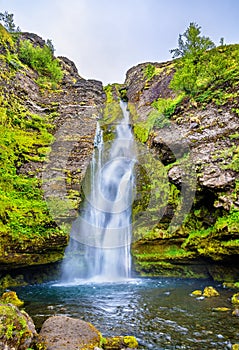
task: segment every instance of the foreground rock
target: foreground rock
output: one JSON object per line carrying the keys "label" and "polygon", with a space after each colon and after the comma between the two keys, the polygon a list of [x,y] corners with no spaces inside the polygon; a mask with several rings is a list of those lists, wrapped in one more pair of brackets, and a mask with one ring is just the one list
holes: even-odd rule
{"label": "foreground rock", "polygon": [[9,350],[25,350],[30,348],[31,344],[36,340],[37,334],[33,321],[29,315],[26,312],[18,310],[20,309],[16,306],[22,306],[23,302],[19,300],[15,292],[6,292],[0,299],[0,349]]}
{"label": "foreground rock", "polygon": [[65,350],[93,349],[99,346],[101,337],[100,332],[92,325],[84,321],[64,316],[55,316],[47,319],[44,323],[40,332],[40,341],[46,344],[46,348],[49,350]]}

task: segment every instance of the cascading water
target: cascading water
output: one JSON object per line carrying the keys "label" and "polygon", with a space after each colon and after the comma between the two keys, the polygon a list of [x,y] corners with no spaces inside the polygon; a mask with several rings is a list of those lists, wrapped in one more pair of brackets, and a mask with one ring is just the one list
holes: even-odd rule
{"label": "cascading water", "polygon": [[[90,185],[85,185],[84,191],[85,195],[85,201],[78,218],[72,226],[71,241],[67,253],[82,261],[79,269],[79,260],[76,264],[72,257],[65,260],[64,269],[63,279],[73,280],[76,278],[85,278],[96,281],[111,281],[118,280],[130,277],[131,263],[130,249],[132,225],[131,224],[131,214],[133,197],[134,181],[134,176],[133,171],[136,158],[136,148],[129,121],[129,114],[126,103],[122,102],[120,104],[124,116],[116,128],[116,137],[112,144],[108,147],[103,142],[103,133],[98,125],[95,138],[95,150],[91,164]],[[76,254],[76,246],[80,245],[75,242],[79,242],[83,251],[80,256]],[[74,254],[70,251],[73,250]]]}

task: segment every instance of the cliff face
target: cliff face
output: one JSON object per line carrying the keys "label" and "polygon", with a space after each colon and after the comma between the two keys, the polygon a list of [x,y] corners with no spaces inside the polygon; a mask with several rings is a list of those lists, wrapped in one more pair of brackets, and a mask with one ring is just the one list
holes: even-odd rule
{"label": "cliff face", "polygon": [[[26,266],[42,265],[58,261],[63,257],[65,247],[68,241],[69,225],[76,216],[80,198],[80,184],[90,159],[93,148],[96,122],[101,112],[101,108],[105,98],[101,82],[92,80],[86,80],[80,77],[73,62],[64,57],[59,57],[57,61],[61,68],[62,78],[53,84],[46,73],[41,76],[38,71],[27,64],[20,57],[21,43],[27,40],[36,48],[45,48],[45,42],[35,34],[25,33],[13,36],[8,33],[1,26],[0,84],[1,142],[1,173],[0,252],[0,278],[4,271]],[[61,206],[63,200],[66,204],[62,210]]]}
{"label": "cliff face", "polygon": [[[154,197],[155,191],[162,193],[151,205],[150,198],[146,200],[136,198],[134,209],[135,230],[132,252],[136,269],[142,274],[193,277],[212,277],[219,280],[237,278],[238,274],[239,222],[239,204],[238,189],[239,169],[238,165],[239,137],[238,105],[239,101],[239,87],[237,81],[225,82],[211,92],[214,97],[202,102],[202,97],[177,96],[169,85],[175,70],[173,61],[161,64],[155,63],[141,64],[130,69],[127,73],[125,84],[133,121],[136,138],[145,145],[145,150],[154,160],[153,167],[143,158],[139,159],[141,171],[145,173],[144,177],[137,173],[139,182],[147,180],[150,196]],[[151,173],[157,172],[160,167],[164,170],[159,181],[154,182]],[[170,111],[165,106],[166,100],[175,103]],[[151,212],[140,224],[139,219],[147,210]],[[138,183],[138,190],[143,193],[143,186]],[[237,46],[228,49],[238,51]],[[160,208],[157,221],[157,207]]]}
{"label": "cliff face", "polygon": [[[239,202],[238,191],[239,169],[238,157],[239,151],[239,91],[238,76],[235,67],[228,67],[228,74],[231,78],[196,96],[181,95],[171,89],[170,84],[176,69],[175,61],[163,63],[144,63],[130,69],[127,73],[124,87],[117,84],[106,88],[104,93],[101,82],[83,79],[78,73],[74,63],[64,57],[50,57],[43,39],[34,34],[26,33],[11,35],[0,26],[0,139],[1,143],[0,212],[0,279],[7,271],[24,267],[44,265],[61,260],[68,241],[70,226],[77,215],[82,193],[81,184],[92,153],[97,119],[103,114],[103,127],[107,128],[106,139],[111,141],[115,121],[120,115],[118,96],[128,100],[131,113],[133,130],[138,143],[139,157],[135,169],[137,184],[137,192],[133,206],[133,227],[134,231],[132,251],[135,268],[142,274],[193,277],[212,277],[221,280],[235,279],[238,273],[239,221]],[[236,45],[223,48],[221,53],[229,57],[239,55],[239,49]],[[26,51],[34,56],[29,62]],[[102,105],[107,101],[106,106],[102,114]]]}

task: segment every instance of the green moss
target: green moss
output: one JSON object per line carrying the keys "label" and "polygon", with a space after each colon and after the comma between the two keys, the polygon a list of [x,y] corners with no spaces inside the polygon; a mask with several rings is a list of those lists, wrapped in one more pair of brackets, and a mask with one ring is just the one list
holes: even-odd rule
{"label": "green moss", "polygon": [[[0,100],[1,104],[0,113],[0,219],[0,229],[2,234],[0,238],[0,259],[8,262],[11,255],[14,260],[10,247],[14,244],[23,249],[32,246],[32,239],[34,239],[34,245],[38,245],[38,243],[51,236],[66,236],[66,232],[58,228],[55,222],[49,214],[49,210],[44,198],[40,179],[35,177],[37,170],[46,159],[47,154],[50,152],[50,146],[53,139],[51,117],[37,115],[30,112],[27,108],[23,106],[21,100],[10,92],[11,91],[0,91]],[[29,163],[29,170],[26,174],[22,174],[20,170],[22,166],[28,166]],[[31,170],[33,161],[36,165],[34,171]],[[63,252],[58,253],[62,258]],[[18,259],[22,261],[20,253]],[[46,258],[44,254],[43,258],[44,262]],[[56,257],[53,257],[54,262]]]}
{"label": "green moss", "polygon": [[30,344],[32,339],[33,335],[29,329],[27,323],[27,316],[23,313],[19,312],[19,311],[15,306],[8,304],[0,304],[0,316],[1,320],[0,327],[0,339],[6,339],[11,342],[11,345],[17,348],[24,342],[29,338]]}
{"label": "green moss", "polygon": [[129,348],[136,348],[138,347],[138,343],[135,337],[133,336],[124,336],[123,341],[125,345]]}
{"label": "green moss", "polygon": [[9,48],[13,48],[14,46],[14,42],[10,33],[8,33],[8,32],[0,23],[0,45],[8,49]]}
{"label": "green moss", "polygon": [[115,336],[117,337],[112,337],[104,338],[104,340],[105,341],[101,342],[101,346],[106,350],[106,349],[111,350],[113,349],[118,350],[123,348],[124,347],[131,348],[133,349],[138,347],[138,343],[135,337],[133,336]]}
{"label": "green moss", "polygon": [[4,293],[3,294],[0,299],[0,302],[3,303],[10,303],[15,306],[18,307],[20,307],[24,305],[24,302],[18,298],[17,293],[13,291],[9,291]]}
{"label": "green moss", "polygon": [[169,117],[173,116],[177,106],[181,103],[185,95],[181,94],[176,97],[177,98],[172,99],[172,98],[167,99],[159,98],[151,104],[158,111],[158,115],[154,122],[154,126],[160,128],[170,125]]}
{"label": "green moss", "polygon": [[232,304],[239,305],[239,293],[235,293],[232,297],[231,300]]}

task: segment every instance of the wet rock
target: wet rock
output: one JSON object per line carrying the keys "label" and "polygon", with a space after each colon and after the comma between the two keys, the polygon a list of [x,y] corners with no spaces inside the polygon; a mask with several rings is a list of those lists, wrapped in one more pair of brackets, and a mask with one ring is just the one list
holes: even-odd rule
{"label": "wet rock", "polygon": [[[214,226],[218,218],[224,219],[233,210],[237,210],[239,203],[237,192],[238,171],[236,166],[238,157],[238,135],[239,129],[238,116],[233,112],[238,103],[236,97],[226,104],[218,106],[212,102],[203,105],[188,97],[183,99],[173,112],[166,125],[157,123],[149,128],[146,140],[144,133],[139,131],[140,127],[150,124],[152,113],[157,113],[152,103],[159,98],[175,98],[174,92],[170,88],[170,82],[174,73],[173,61],[162,64],[156,63],[145,63],[131,68],[126,75],[125,87],[129,103],[134,104],[133,124],[136,137],[142,142],[146,142],[156,159],[160,160],[167,170],[169,186],[175,185],[181,196],[170,197],[169,204],[166,208],[164,217],[157,221],[154,232],[150,226],[150,219],[141,225],[141,230],[145,232],[135,244],[136,249],[146,251],[150,250],[151,241],[155,245],[161,245],[161,237],[165,245],[171,246],[175,239],[180,237],[183,241],[181,247],[187,251],[195,252],[182,267],[176,253],[170,260],[170,264],[174,263],[182,268],[199,259],[205,259],[206,273],[216,280],[223,281],[226,273],[229,280],[234,280],[238,274],[238,264],[234,264],[235,257],[239,255],[237,243],[238,228],[235,220],[233,232],[229,232],[227,222],[219,228]],[[196,173],[188,187],[195,188],[194,203],[184,214],[189,216],[189,220],[174,232],[173,237],[168,234],[168,224],[179,207],[178,200],[187,198],[182,190],[186,174]],[[171,275],[171,271],[166,273],[154,267],[163,263],[168,266],[169,261],[158,254],[153,261],[147,261],[147,266],[141,263],[141,256],[135,256],[134,262],[140,272],[152,275]],[[152,69],[151,77],[146,74],[148,64]],[[161,236],[156,240],[156,230],[160,230]],[[237,89],[231,88],[230,92],[237,94]],[[198,231],[198,238],[193,235],[193,231]],[[212,235],[204,233],[212,229]],[[137,207],[137,215],[142,214]],[[155,170],[148,167],[148,172]]]}
{"label": "wet rock", "polygon": [[45,344],[47,350],[76,350],[85,349],[89,350],[99,346],[101,337],[100,332],[91,324],[81,320],[68,317],[64,316],[54,316],[47,319],[44,323],[41,329],[39,336],[40,341]]}

